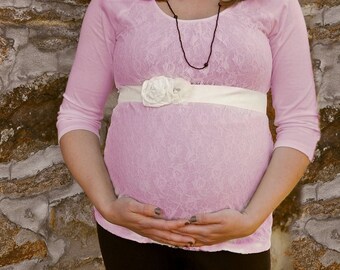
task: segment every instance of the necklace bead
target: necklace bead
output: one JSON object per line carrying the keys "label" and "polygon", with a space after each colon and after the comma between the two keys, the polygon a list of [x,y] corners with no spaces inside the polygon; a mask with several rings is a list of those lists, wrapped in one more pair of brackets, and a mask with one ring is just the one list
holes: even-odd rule
{"label": "necklace bead", "polygon": [[184,58],[187,64],[192,68],[197,70],[201,70],[207,68],[209,64],[210,59],[212,54],[213,45],[215,40],[216,33],[218,25],[220,12],[221,8],[221,4],[219,2],[218,6],[218,10],[215,27],[214,29],[213,36],[210,46],[210,50],[208,58],[206,62],[202,67],[198,67],[191,64],[190,63],[187,58],[186,53],[184,49],[183,42],[182,43],[181,33],[179,28],[178,17],[173,10],[168,0],[166,0],[166,2],[170,10],[173,14],[173,16],[176,22],[176,26],[179,38],[181,49],[183,53]]}

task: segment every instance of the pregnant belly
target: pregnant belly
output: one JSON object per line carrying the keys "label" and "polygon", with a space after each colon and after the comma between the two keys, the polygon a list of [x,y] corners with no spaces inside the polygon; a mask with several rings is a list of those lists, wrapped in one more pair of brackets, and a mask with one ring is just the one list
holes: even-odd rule
{"label": "pregnant belly", "polygon": [[266,115],[261,113],[229,106],[191,103],[184,105],[171,105],[158,108],[148,108],[139,103],[119,103],[113,111],[104,154],[105,161],[116,192],[118,196],[129,196],[143,203],[149,203],[162,208],[168,218],[186,218],[196,213],[216,211],[225,208],[231,208],[240,210],[244,208],[256,189],[268,164],[273,145],[268,126],[268,120]]}

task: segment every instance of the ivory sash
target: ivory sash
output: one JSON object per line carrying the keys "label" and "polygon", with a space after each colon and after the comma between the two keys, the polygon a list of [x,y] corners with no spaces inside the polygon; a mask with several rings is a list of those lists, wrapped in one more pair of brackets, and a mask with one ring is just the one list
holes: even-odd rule
{"label": "ivory sash", "polygon": [[261,112],[266,114],[267,100],[267,95],[257,91],[236,87],[209,85],[192,85],[186,81],[180,78],[173,79],[162,76],[158,76],[146,81],[140,86],[125,86],[119,89],[119,94],[118,103],[127,102],[142,102],[145,106],[154,107],[158,107],[171,104],[182,104],[194,102],[200,103],[217,104],[231,106]]}

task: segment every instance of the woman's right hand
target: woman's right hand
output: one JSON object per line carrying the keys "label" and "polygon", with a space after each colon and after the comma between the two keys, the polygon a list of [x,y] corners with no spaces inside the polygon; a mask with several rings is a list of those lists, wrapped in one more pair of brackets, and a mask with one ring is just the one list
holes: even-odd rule
{"label": "woman's right hand", "polygon": [[137,233],[138,234],[151,239],[157,242],[180,247],[187,247],[192,246],[196,241],[191,237],[172,232],[174,230],[184,227],[187,220],[165,220],[160,209],[152,205],[140,203],[129,197],[120,197],[120,198],[112,200],[102,214],[105,219],[114,224],[125,227]]}

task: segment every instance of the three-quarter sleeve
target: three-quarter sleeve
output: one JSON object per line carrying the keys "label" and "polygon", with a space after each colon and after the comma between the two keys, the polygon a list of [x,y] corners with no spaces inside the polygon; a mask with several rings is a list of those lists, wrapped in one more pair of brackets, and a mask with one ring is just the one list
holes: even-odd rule
{"label": "three-quarter sleeve", "polygon": [[319,121],[314,80],[308,40],[308,35],[303,15],[298,0],[286,0],[283,8],[278,15],[269,37],[272,52],[273,64],[272,68],[271,89],[273,102],[273,106],[275,110],[275,119],[274,123],[277,128],[277,139],[274,145],[274,149],[283,146],[294,148],[302,152],[312,161],[316,146],[320,136]]}
{"label": "three-quarter sleeve", "polygon": [[92,0],[87,8],[82,24],[76,53],[69,77],[61,106],[59,111],[57,120],[58,140],[66,133],[73,130],[81,129],[90,131],[99,136],[99,131],[103,114],[103,109],[107,98],[114,86],[113,69],[113,50],[115,43],[115,31],[109,17],[109,13],[106,11],[102,0]]}

